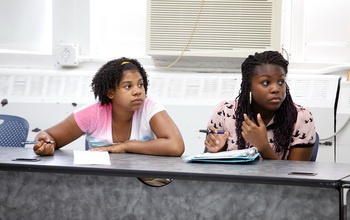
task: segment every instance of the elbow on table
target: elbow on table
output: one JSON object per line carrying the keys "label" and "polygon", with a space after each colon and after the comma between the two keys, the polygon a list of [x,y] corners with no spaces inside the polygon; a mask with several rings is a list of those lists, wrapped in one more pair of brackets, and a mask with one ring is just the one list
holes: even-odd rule
{"label": "elbow on table", "polygon": [[171,151],[171,155],[169,156],[181,157],[185,150],[185,146],[183,141],[180,142],[176,143],[175,143],[170,147],[174,150]]}

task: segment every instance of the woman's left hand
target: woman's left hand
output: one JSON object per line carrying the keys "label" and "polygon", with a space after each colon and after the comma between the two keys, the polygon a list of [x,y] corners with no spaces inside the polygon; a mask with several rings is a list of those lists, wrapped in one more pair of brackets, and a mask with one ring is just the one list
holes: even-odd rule
{"label": "woman's left hand", "polygon": [[108,151],[110,153],[126,153],[126,151],[124,145],[123,147],[124,143],[117,143],[119,144],[115,144],[111,146],[106,147],[102,147],[94,148],[90,149],[90,151]]}
{"label": "woman's left hand", "polygon": [[266,127],[262,119],[260,114],[257,114],[257,124],[255,124],[252,120],[251,121],[245,113],[244,116],[244,120],[242,124],[242,135],[246,142],[258,148],[260,147],[258,146],[269,146],[267,135]]}

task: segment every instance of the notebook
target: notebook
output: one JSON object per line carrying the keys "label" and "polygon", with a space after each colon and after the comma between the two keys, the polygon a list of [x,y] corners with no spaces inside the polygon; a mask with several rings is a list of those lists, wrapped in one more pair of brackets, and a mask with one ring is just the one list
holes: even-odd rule
{"label": "notebook", "polygon": [[260,154],[255,146],[247,149],[237,150],[226,151],[214,153],[210,153],[208,152],[186,157],[182,160],[189,162],[203,162],[224,163],[240,163],[249,162],[253,161],[258,158]]}

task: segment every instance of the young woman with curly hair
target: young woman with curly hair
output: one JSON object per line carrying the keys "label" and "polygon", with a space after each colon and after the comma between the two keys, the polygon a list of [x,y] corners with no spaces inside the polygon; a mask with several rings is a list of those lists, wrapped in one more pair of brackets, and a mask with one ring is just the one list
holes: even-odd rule
{"label": "young woman with curly hair", "polygon": [[87,142],[91,150],[106,151],[113,153],[124,153],[126,152],[153,155],[174,156],[181,156],[184,151],[184,142],[179,130],[162,105],[146,97],[148,86],[148,80],[146,72],[140,63],[135,59],[131,59],[123,57],[108,62],[100,68],[93,78],[91,84],[94,95],[98,100],[75,111],[64,120],[56,125],[39,133],[35,139],[39,141],[33,148],[36,154],[41,155],[53,155],[55,150],[66,145],[85,134]]}

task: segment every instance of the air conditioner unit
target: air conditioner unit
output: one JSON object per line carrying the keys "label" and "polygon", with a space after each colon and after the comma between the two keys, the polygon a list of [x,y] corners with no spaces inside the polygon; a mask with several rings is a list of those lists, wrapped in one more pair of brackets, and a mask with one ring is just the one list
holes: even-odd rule
{"label": "air conditioner unit", "polygon": [[167,57],[176,57],[180,56],[187,57],[203,57],[244,58],[251,54],[268,50],[274,50],[281,51],[281,36],[282,0],[190,0],[148,0],[147,23],[147,44],[146,53],[154,59],[164,59]]}

